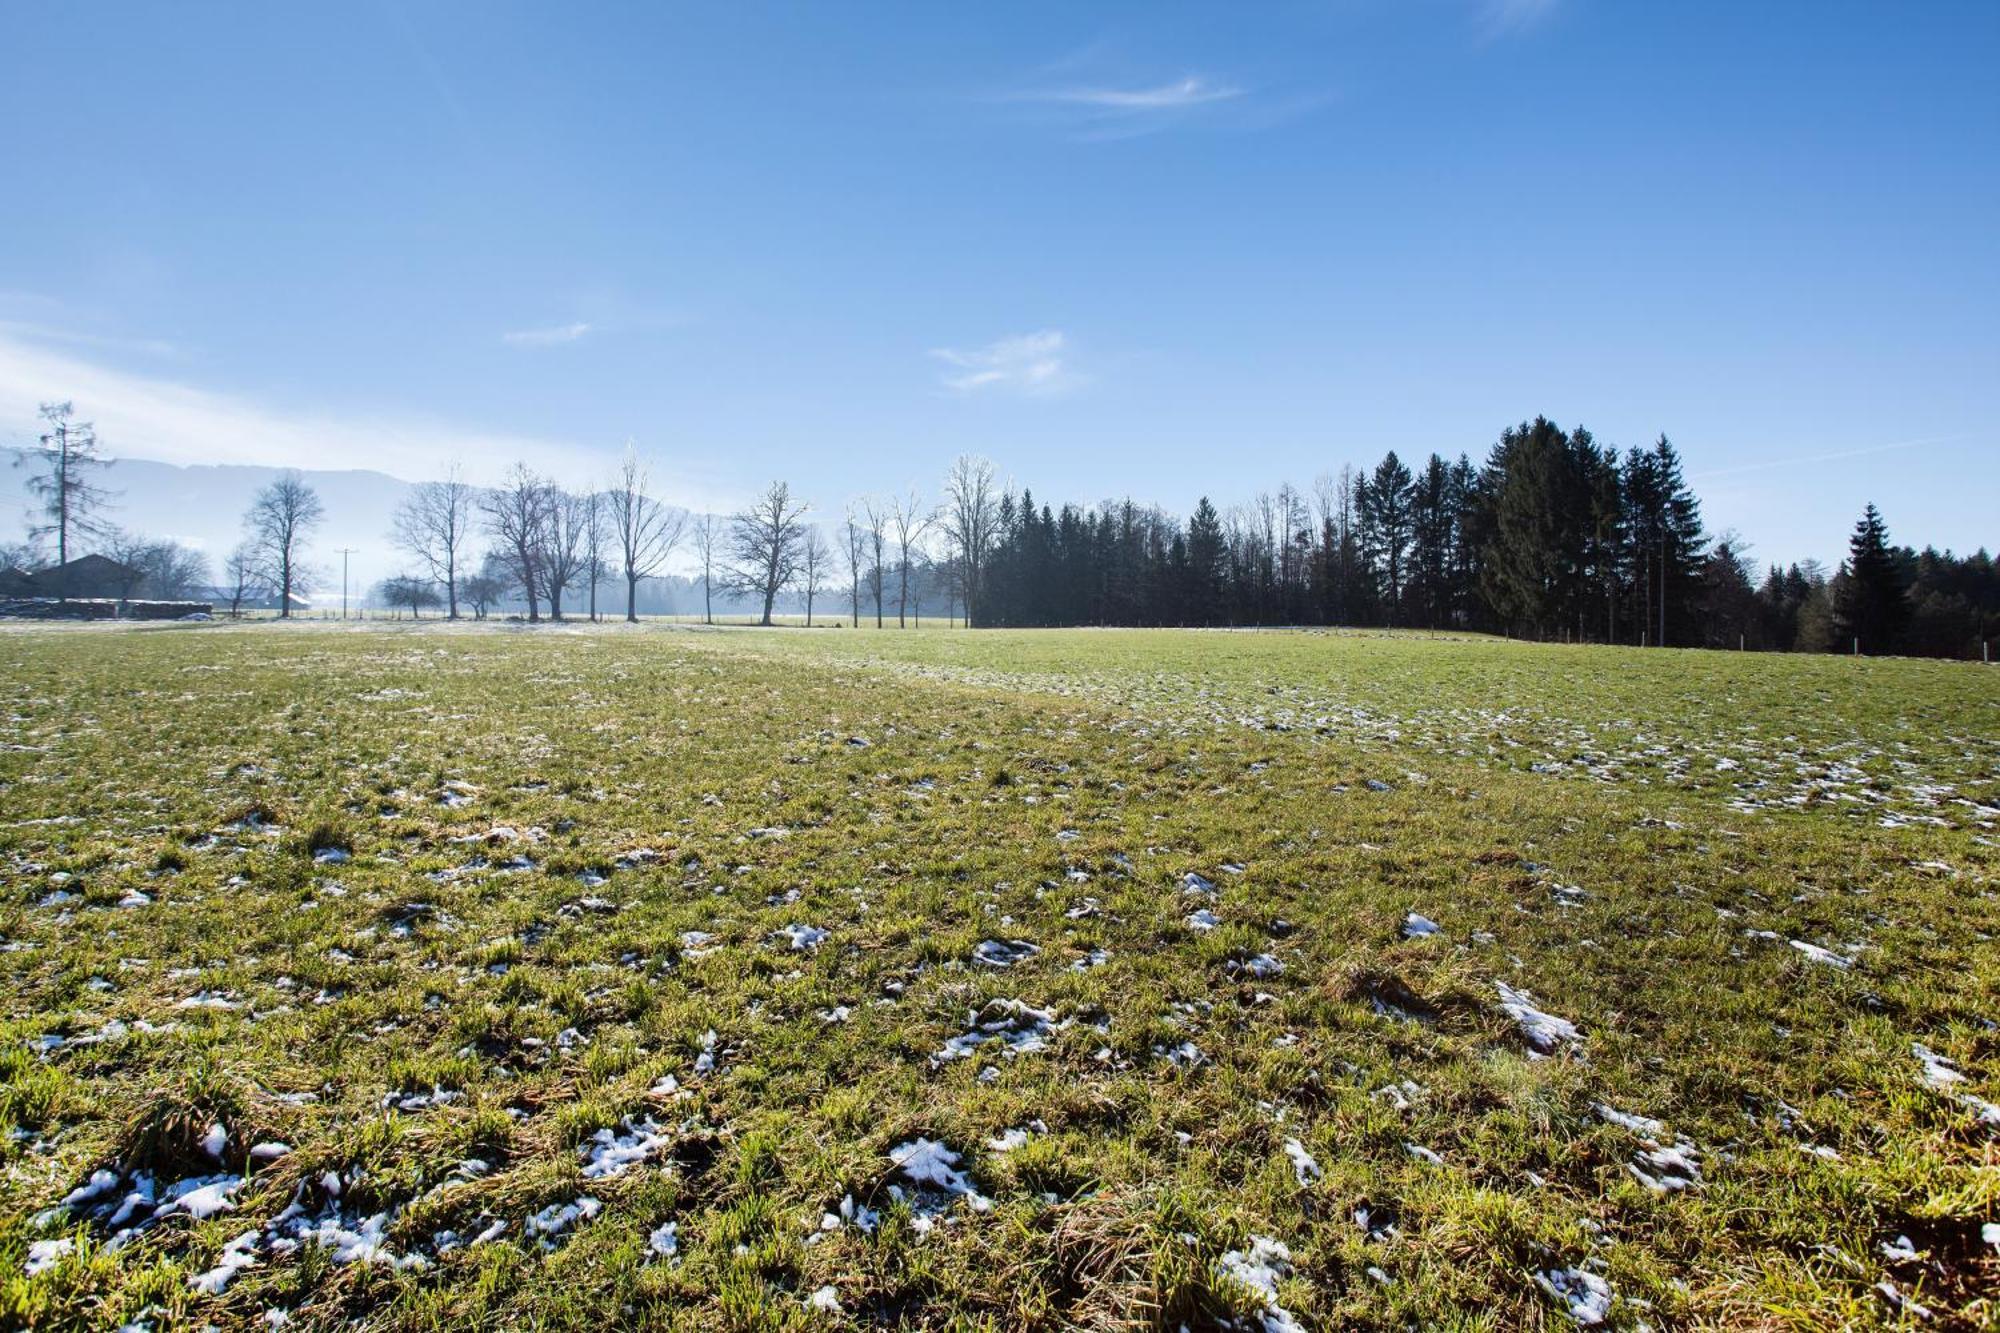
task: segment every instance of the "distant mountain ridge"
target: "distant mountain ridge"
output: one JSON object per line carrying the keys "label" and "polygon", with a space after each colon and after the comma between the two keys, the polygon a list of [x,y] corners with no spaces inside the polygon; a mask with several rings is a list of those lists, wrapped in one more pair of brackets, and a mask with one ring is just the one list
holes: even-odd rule
{"label": "distant mountain ridge", "polygon": [[[243,536],[243,516],[259,491],[289,469],[249,465],[182,465],[122,457],[101,475],[101,483],[114,493],[114,502],[101,517],[111,524],[148,537],[176,540],[207,555],[214,581],[224,581],[223,562]],[[361,605],[381,579],[420,568],[413,558],[396,548],[389,535],[394,514],[417,484],[376,471],[296,469],[321,499],[327,517],[308,543],[308,560],[314,572],[310,600],[317,607],[337,607],[341,598],[342,548],[349,548],[347,582],[351,604]],[[0,542],[24,538],[35,503],[27,488],[32,465],[18,448],[0,448]],[[703,603],[698,579],[686,576],[692,542],[684,542],[669,564],[674,572],[641,585],[641,612],[698,614]],[[716,614],[739,615],[754,609],[751,602],[717,586],[713,600]],[[623,611],[624,582],[613,575],[599,589],[600,611]],[[469,553],[473,564],[489,545],[484,532],[474,532]],[[821,610],[829,612],[837,598],[825,595]],[[787,595],[780,604],[787,609],[797,598]],[[582,599],[572,592],[573,607],[582,607]]]}
{"label": "distant mountain ridge", "polygon": [[[137,458],[121,458],[101,474],[101,483],[114,493],[114,503],[101,517],[122,528],[153,537],[174,539],[205,553],[220,578],[220,565],[243,534],[242,517],[257,493],[287,469],[249,465],[178,465]],[[325,506],[326,519],[310,541],[310,558],[319,575],[315,586],[338,599],[341,574],[340,548],[350,548],[348,575],[349,589],[356,592],[408,567],[410,560],[394,548],[388,536],[394,512],[413,489],[413,483],[376,471],[298,469]],[[19,449],[0,449],[0,540],[18,540],[25,536],[35,504],[27,488],[32,466]]]}

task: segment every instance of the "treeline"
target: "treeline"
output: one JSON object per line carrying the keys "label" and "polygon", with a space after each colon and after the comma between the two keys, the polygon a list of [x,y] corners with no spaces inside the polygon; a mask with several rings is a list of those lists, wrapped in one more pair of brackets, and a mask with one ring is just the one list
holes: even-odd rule
{"label": "treeline", "polygon": [[1119,625],[1242,626],[1301,624],[1456,629],[1581,642],[1815,651],[1901,652],[1977,658],[2000,632],[2000,581],[1985,550],[1966,558],[1894,547],[1872,505],[1856,530],[1848,560],[1830,577],[1813,561],[1772,569],[1763,579],[1734,534],[1709,537],[1675,449],[1667,439],[1620,453],[1590,435],[1540,418],[1505,431],[1482,465],[1434,454],[1413,469],[1392,450],[1372,470],[1347,469],[1306,491],[1287,484],[1223,512],[1204,496],[1186,520],[1129,501],[1052,507],[1025,490],[1002,497],[973,623],[997,626]]}
{"label": "treeline", "polygon": [[[999,486],[990,462],[959,458],[933,504],[919,490],[855,499],[828,525],[781,480],[731,517],[691,513],[652,493],[647,468],[633,449],[607,484],[573,487],[517,464],[492,487],[449,475],[415,485],[386,536],[409,564],[374,590],[386,606],[478,617],[518,606],[529,620],[638,614],[669,601],[752,611],[766,624],[780,607],[882,626],[942,613],[977,626],[1386,626],[1486,632],[1571,642],[1981,657],[2000,632],[2000,578],[1984,549],[1968,557],[1896,546],[1872,504],[1854,529],[1847,559],[1830,575],[1810,560],[1760,573],[1735,534],[1710,535],[1671,442],[1620,450],[1540,417],[1504,431],[1482,463],[1434,454],[1412,467],[1391,450],[1374,468],[1321,478],[1307,491],[1287,484],[1223,511],[1203,496],[1185,520],[1130,500],[1054,506]],[[96,435],[64,404],[49,404],[31,492],[40,502],[30,542],[52,539],[59,561],[94,540],[142,580],[187,587],[207,577],[205,559],[167,543],[149,543],[101,525]],[[295,471],[258,493],[216,591],[233,612],[265,595],[287,616],[315,579],[306,546],[325,516],[319,497]]]}
{"label": "treeline", "polygon": [[1433,454],[1414,470],[1391,450],[1374,469],[1321,479],[1309,493],[1287,484],[1222,513],[1204,496],[1184,525],[1161,511],[1132,505],[1037,507],[1030,493],[1002,500],[1002,537],[980,619],[992,624],[1341,625],[1483,630],[1532,637],[1643,644],[1695,642],[1702,614],[1704,542],[1698,502],[1683,480],[1679,457],[1667,439],[1621,456],[1581,429],[1568,431],[1541,418],[1505,432],[1483,466]]}
{"label": "treeline", "polygon": [[1829,578],[1815,561],[1794,564],[1781,571],[1773,566],[1753,592],[1754,565],[1719,542],[1709,558],[1709,577],[1717,592],[1712,603],[1719,623],[1738,631],[1750,647],[1786,651],[1887,653],[1986,660],[2000,645],[2000,571],[1984,548],[1964,558],[1929,547],[1922,550],[1892,544],[1883,517],[1871,503],[1851,534],[1848,557]]}

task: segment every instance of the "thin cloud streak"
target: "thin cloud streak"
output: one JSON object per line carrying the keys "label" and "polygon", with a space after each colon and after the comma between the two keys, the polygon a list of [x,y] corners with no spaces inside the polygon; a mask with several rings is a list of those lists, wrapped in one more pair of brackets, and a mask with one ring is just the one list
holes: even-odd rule
{"label": "thin cloud streak", "polygon": [[1153,134],[1200,119],[1231,115],[1229,108],[1254,106],[1248,89],[1193,72],[1169,83],[1133,86],[1099,80],[1040,84],[1000,95],[999,101],[1037,109],[1047,121],[1070,131],[1080,141],[1121,140]]}
{"label": "thin cloud streak", "polygon": [[1689,474],[1689,481],[1730,476],[1800,466],[1812,465],[1911,449],[1968,438],[1962,434],[1925,437],[1848,450],[1745,464]]}
{"label": "thin cloud streak", "polygon": [[1233,86],[1214,83],[1201,76],[1190,75],[1176,82],[1152,88],[1123,89],[1115,88],[1077,88],[1022,94],[1024,99],[1090,107],[1108,111],[1136,113],[1175,110],[1239,98],[1245,91]]}
{"label": "thin cloud streak", "polygon": [[132,339],[92,334],[37,324],[0,319],[0,337],[12,337],[31,341],[63,344],[119,352],[132,352],[160,358],[175,358],[181,356],[181,349],[170,341],[154,339]]}
{"label": "thin cloud streak", "polygon": [[593,325],[587,322],[577,321],[568,324],[542,328],[506,332],[502,336],[503,341],[511,345],[526,347],[539,347],[559,345],[578,341],[593,331]]}

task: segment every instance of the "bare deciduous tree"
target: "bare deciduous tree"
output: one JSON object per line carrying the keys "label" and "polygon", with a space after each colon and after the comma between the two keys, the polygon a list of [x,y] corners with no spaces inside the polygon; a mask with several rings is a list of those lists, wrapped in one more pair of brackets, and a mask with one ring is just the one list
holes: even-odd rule
{"label": "bare deciduous tree", "polygon": [[582,506],[583,549],[584,555],[582,577],[586,580],[588,591],[588,617],[593,624],[599,620],[597,601],[598,589],[607,568],[605,557],[611,532],[605,498],[601,492],[593,491],[587,495],[578,497]]}
{"label": "bare deciduous tree", "polygon": [[945,482],[946,505],[943,525],[956,565],[967,625],[974,625],[986,556],[998,537],[998,502],[993,465],[983,458],[962,454],[955,462]]}
{"label": "bare deciduous tree", "polygon": [[851,624],[858,629],[860,622],[860,610],[861,582],[867,559],[867,547],[865,530],[856,520],[854,508],[851,504],[847,508],[842,529],[842,554],[849,575],[852,619]]}
{"label": "bare deciduous tree", "polygon": [[888,511],[878,499],[870,497],[861,500],[864,523],[862,535],[869,562],[868,579],[875,607],[876,628],[883,628],[884,618],[885,549]]}
{"label": "bare deciduous tree", "polygon": [[936,510],[924,506],[917,492],[913,488],[904,495],[893,498],[889,505],[899,553],[899,628],[907,627],[907,614],[913,553],[937,517]]}
{"label": "bare deciduous tree", "polygon": [[800,555],[800,580],[805,601],[806,627],[812,627],[814,600],[831,568],[832,551],[818,525],[810,525],[805,528]]}
{"label": "bare deciduous tree", "polygon": [[562,621],[562,596],[584,574],[587,561],[586,541],[592,498],[569,492],[552,483],[545,483],[541,509],[542,519],[537,541],[537,565],[552,621]]}
{"label": "bare deciduous tree", "polygon": [[459,572],[461,555],[471,530],[474,514],[475,489],[462,480],[458,466],[453,464],[444,480],[419,484],[394,515],[391,534],[393,542],[425,564],[436,584],[443,586],[448,619],[458,619]]}
{"label": "bare deciduous tree", "polygon": [[513,582],[522,589],[531,623],[539,621],[540,556],[539,551],[549,487],[523,464],[516,463],[499,486],[485,493],[479,502],[489,531],[500,544],[495,552]]}
{"label": "bare deciduous tree", "polygon": [[306,537],[324,520],[324,508],[317,495],[295,469],[281,474],[279,478],[259,492],[245,518],[250,540],[274,583],[281,618],[289,618],[294,593],[310,590],[302,558]]}
{"label": "bare deciduous tree", "polygon": [[636,623],[636,589],[640,580],[659,570],[681,539],[688,523],[685,511],[671,510],[647,494],[648,475],[634,448],[628,446],[617,487],[610,497],[612,525],[616,532],[627,593],[626,621]]}
{"label": "bare deciduous tree", "polygon": [[238,544],[232,551],[225,562],[225,573],[230,600],[230,615],[232,619],[240,618],[242,603],[260,587],[264,580],[264,572],[255,550],[248,542]]}
{"label": "bare deciduous tree", "polygon": [[211,578],[207,557],[201,552],[171,539],[162,539],[146,543],[138,557],[144,595],[161,600],[190,600],[196,597]]}
{"label": "bare deciduous tree", "polygon": [[731,519],[730,550],[734,563],[730,585],[747,594],[762,599],[761,625],[772,625],[772,610],[776,596],[797,579],[804,541],[803,517],[809,507],[802,503],[793,505],[786,482],[774,481],[754,503]]}
{"label": "bare deciduous tree", "polygon": [[410,608],[412,619],[421,619],[421,609],[426,607],[435,608],[442,603],[432,580],[409,574],[399,574],[383,580],[377,587],[378,597],[389,606]]}
{"label": "bare deciduous tree", "polygon": [[11,569],[30,571],[41,568],[45,560],[38,542],[24,541],[0,542],[0,569]]}
{"label": "bare deciduous tree", "polygon": [[114,564],[109,577],[115,589],[117,601],[124,602],[135,598],[146,581],[146,566],[152,554],[152,543],[140,535],[121,528],[111,528],[103,534],[100,553]]}
{"label": "bare deciduous tree", "polygon": [[722,532],[715,515],[703,514],[692,524],[696,552],[702,568],[702,583],[704,598],[704,623],[712,624],[712,594],[717,552],[717,541]]}
{"label": "bare deciduous tree", "polygon": [[467,601],[472,606],[475,619],[484,619],[490,609],[504,598],[510,585],[510,577],[506,560],[497,552],[488,551],[484,557],[478,572],[465,579],[462,591]]}

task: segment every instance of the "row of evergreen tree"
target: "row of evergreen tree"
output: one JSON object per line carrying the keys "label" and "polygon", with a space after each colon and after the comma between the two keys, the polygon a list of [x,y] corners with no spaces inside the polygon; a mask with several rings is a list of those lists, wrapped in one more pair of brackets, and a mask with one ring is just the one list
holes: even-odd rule
{"label": "row of evergreen tree", "polygon": [[1784,651],[1895,652],[1909,655],[1989,660],[2000,648],[2000,568],[1983,548],[1964,558],[1930,547],[1920,550],[1891,543],[1882,515],[1870,504],[1850,537],[1849,556],[1830,577],[1813,561],[1771,568],[1759,585],[1753,564],[1727,541],[1717,541],[1705,569],[1707,643]]}
{"label": "row of evergreen tree", "polygon": [[1856,531],[1849,558],[1831,578],[1809,561],[1758,579],[1742,545],[1730,535],[1710,539],[1674,446],[1663,436],[1650,447],[1619,450],[1540,418],[1505,431],[1482,465],[1433,454],[1414,470],[1391,450],[1373,470],[1347,470],[1305,492],[1288,484],[1224,513],[1203,497],[1186,521],[1130,501],[1050,507],[1025,490],[1000,500],[995,544],[981,571],[973,621],[990,626],[1315,624],[1473,630],[1586,642],[1825,651],[1902,652],[1978,657],[1987,638],[2000,637],[2000,582],[1984,550],[1969,558],[1894,547],[1872,505]]}

